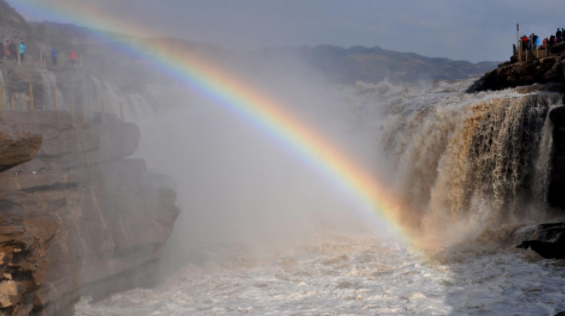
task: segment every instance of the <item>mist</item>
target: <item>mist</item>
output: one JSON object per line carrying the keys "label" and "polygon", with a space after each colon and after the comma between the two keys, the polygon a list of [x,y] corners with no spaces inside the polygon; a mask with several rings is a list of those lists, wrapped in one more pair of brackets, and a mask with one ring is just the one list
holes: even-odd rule
{"label": "mist", "polygon": [[[505,35],[511,18],[543,15],[556,2],[548,1],[531,12],[521,0],[497,20],[491,17],[507,9],[504,0],[487,4],[434,1],[427,3],[375,3],[363,0],[347,6],[340,0],[301,2],[264,1],[195,2],[101,1],[95,3],[45,0],[56,7],[38,16],[54,14],[59,20],[84,18],[84,24],[28,23],[1,0],[8,37],[23,37],[30,47],[3,63],[0,77],[2,100],[2,130],[10,137],[28,137],[18,130],[40,134],[34,156],[4,176],[1,219],[12,234],[4,244],[5,257],[0,309],[16,315],[132,316],[147,315],[460,315],[553,314],[563,309],[563,265],[543,259],[560,245],[555,231],[562,235],[565,179],[565,133],[549,114],[563,104],[563,86],[555,84],[487,91],[488,80],[472,79],[498,63],[472,63],[393,52],[375,46],[481,61],[483,56],[501,56],[514,40],[514,20],[510,37]],[[528,60],[514,64],[545,73],[548,81],[561,76],[561,68]],[[535,56],[558,64],[563,58]],[[527,250],[542,245],[542,253]],[[344,50],[331,44],[354,46]],[[330,44],[312,48],[298,45]],[[109,28],[95,31],[82,26]],[[494,48],[482,55],[485,45]]]}
{"label": "mist", "polygon": [[[136,156],[146,159],[149,168],[171,176],[176,184],[177,200],[182,212],[174,231],[171,252],[187,259],[201,259],[202,255],[226,247],[239,247],[258,255],[272,253],[274,249],[290,249],[294,244],[325,235],[375,233],[379,224],[376,215],[368,214],[351,193],[345,192],[314,165],[306,162],[298,153],[281,143],[255,124],[240,114],[193,93],[178,104],[170,105],[171,110],[134,122],[142,129],[141,144]],[[297,118],[364,167],[367,173],[373,173],[376,154],[374,140],[363,126],[359,125],[352,108],[348,106],[343,89],[326,81],[298,60],[284,60],[279,63],[263,64],[258,67],[235,65],[233,76],[249,84]]]}

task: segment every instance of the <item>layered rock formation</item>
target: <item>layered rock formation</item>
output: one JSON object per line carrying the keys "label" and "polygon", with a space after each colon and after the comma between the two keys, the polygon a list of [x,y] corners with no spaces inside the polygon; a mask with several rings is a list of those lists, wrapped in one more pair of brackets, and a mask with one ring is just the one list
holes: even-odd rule
{"label": "layered rock formation", "polygon": [[[136,150],[140,134],[136,125],[124,123],[109,114],[103,123],[100,116],[88,124],[73,118],[69,113],[62,111],[3,111],[0,127],[0,145],[18,149],[9,158],[0,158],[0,164],[4,169],[27,160],[36,153],[36,157],[30,161],[0,173],[0,279],[0,311],[5,315],[69,315],[75,302],[83,295],[98,297],[153,281],[155,264],[160,255],[162,247],[170,235],[179,210],[174,204],[176,195],[167,178],[147,171],[143,160],[125,159]],[[43,144],[37,149],[42,136]]]}
{"label": "layered rock formation", "polygon": [[0,172],[11,168],[23,163],[30,161],[37,153],[41,145],[41,136],[36,134],[15,132],[7,127],[0,126]]}

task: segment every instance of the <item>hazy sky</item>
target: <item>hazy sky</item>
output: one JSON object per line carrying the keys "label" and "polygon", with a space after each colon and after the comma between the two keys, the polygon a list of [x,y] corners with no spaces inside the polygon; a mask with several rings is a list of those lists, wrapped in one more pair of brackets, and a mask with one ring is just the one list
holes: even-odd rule
{"label": "hazy sky", "polygon": [[[511,45],[516,41],[516,23],[521,22],[521,35],[533,33],[546,37],[558,27],[565,27],[565,2],[561,0],[391,0],[36,0],[44,3],[63,4],[86,2],[99,6],[107,15],[141,25],[152,30],[153,34],[133,34],[152,36],[158,35],[179,37],[190,40],[218,44],[227,47],[241,49],[274,46],[331,44],[346,47],[355,45],[376,46],[391,50],[416,53],[433,57],[446,57],[457,60],[484,61],[503,61],[508,59],[512,51]],[[29,19],[54,20],[50,17],[27,9],[17,0],[7,1]]]}

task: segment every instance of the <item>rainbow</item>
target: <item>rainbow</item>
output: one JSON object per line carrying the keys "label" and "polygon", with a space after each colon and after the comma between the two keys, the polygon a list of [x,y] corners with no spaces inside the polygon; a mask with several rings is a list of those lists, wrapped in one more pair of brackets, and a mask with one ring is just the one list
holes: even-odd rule
{"label": "rainbow", "polygon": [[[209,64],[188,53],[180,51],[166,45],[159,45],[159,51],[153,58],[158,68],[216,103],[238,114],[266,133],[289,151],[342,189],[353,194],[356,200],[360,201],[368,213],[377,216],[400,241],[409,245],[416,245],[416,239],[402,223],[403,205],[390,191],[384,183],[375,179],[373,174],[362,169],[329,142],[287,111],[276,100],[272,99],[220,69]],[[27,9],[40,12],[44,16],[50,16],[54,19],[83,26],[97,30],[101,28],[134,34],[144,34],[140,26],[128,24],[111,18],[90,2],[80,1],[61,1],[61,5],[49,6],[37,0],[20,0]],[[137,43],[115,43],[123,53],[141,54],[143,50]],[[107,33],[100,31],[94,31],[103,40]]]}

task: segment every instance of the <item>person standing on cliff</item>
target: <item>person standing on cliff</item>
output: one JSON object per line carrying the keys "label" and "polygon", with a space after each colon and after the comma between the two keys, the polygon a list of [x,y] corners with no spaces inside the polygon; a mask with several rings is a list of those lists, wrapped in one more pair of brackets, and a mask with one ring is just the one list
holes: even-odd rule
{"label": "person standing on cliff", "polygon": [[53,46],[52,49],[51,53],[52,59],[53,68],[54,67],[58,66],[57,65],[57,55],[58,53],[55,46]]}
{"label": "person standing on cliff", "polygon": [[527,39],[526,35],[523,35],[521,39],[522,43],[522,49],[524,52],[527,48],[528,42],[528,37]]}
{"label": "person standing on cliff", "polygon": [[75,67],[75,63],[77,59],[77,53],[73,50],[71,50],[70,58],[72,67],[74,68]]}
{"label": "person standing on cliff", "polygon": [[528,51],[532,51],[533,45],[534,44],[533,39],[533,32],[528,39],[527,44],[527,49]]}
{"label": "person standing on cliff", "polygon": [[548,40],[549,42],[548,38],[544,38],[542,45],[542,49],[543,49],[547,50],[548,48]]}
{"label": "person standing on cliff", "polygon": [[562,36],[563,34],[559,28],[557,28],[556,36],[557,42],[558,44],[562,42]]}
{"label": "person standing on cliff", "polygon": [[18,61],[17,60],[17,49],[15,44],[12,39],[11,41],[10,39],[9,49],[12,60]]}
{"label": "person standing on cliff", "polygon": [[21,41],[20,46],[20,59],[22,64],[23,64],[25,55],[25,51],[26,47],[23,41],[22,43]]}
{"label": "person standing on cliff", "polygon": [[5,51],[7,59],[7,60],[11,59],[11,56],[9,48],[9,40],[6,40]]}
{"label": "person standing on cliff", "polygon": [[537,35],[534,34],[536,33],[532,33],[530,37],[530,39],[533,50],[536,50],[537,48],[537,39],[538,39]]}

